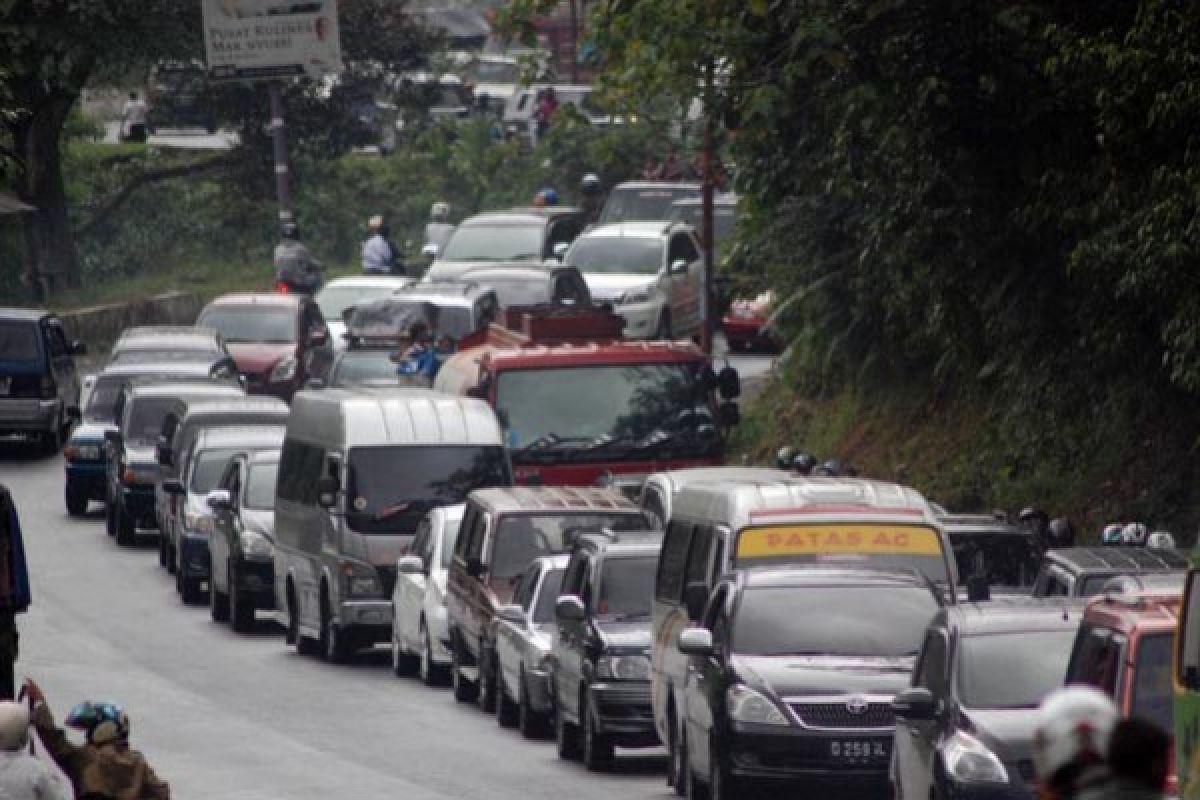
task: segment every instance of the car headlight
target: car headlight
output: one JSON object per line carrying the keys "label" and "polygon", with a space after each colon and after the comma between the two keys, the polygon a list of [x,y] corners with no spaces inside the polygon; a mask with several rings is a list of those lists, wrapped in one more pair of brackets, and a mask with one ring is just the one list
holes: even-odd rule
{"label": "car headlight", "polygon": [[271,560],[273,556],[273,544],[268,538],[255,531],[243,531],[240,535],[240,546],[245,557],[256,560]]}
{"label": "car headlight", "polygon": [[101,457],[101,449],[99,445],[89,444],[69,444],[64,450],[65,458],[70,461],[98,461]]}
{"label": "car headlight", "polygon": [[959,731],[950,737],[944,746],[943,754],[947,775],[959,783],[1008,783],[1008,772],[998,757],[982,743],[970,735]]}
{"label": "car headlight", "polygon": [[382,595],[382,586],[373,568],[367,565],[346,561],[341,563],[343,589],[348,596],[377,596]]}
{"label": "car headlight", "polygon": [[768,725],[788,725],[789,721],[773,701],[760,692],[742,684],[730,686],[726,693],[726,709],[730,719],[737,722]]}
{"label": "car headlight", "polygon": [[213,520],[210,515],[203,513],[196,513],[186,512],[184,516],[185,529],[190,533],[207,535],[211,535],[213,531]]}
{"label": "car headlight", "polygon": [[627,291],[618,298],[617,305],[629,305],[649,302],[653,293],[653,287],[642,287]]}
{"label": "car headlight", "polygon": [[608,680],[650,680],[650,660],[647,656],[640,654],[632,654],[630,655],[607,655],[600,658],[597,664],[597,672],[600,678]]}
{"label": "car headlight", "polygon": [[269,381],[274,382],[282,382],[291,380],[295,377],[297,366],[297,360],[293,357],[289,357],[279,362],[270,373]]}

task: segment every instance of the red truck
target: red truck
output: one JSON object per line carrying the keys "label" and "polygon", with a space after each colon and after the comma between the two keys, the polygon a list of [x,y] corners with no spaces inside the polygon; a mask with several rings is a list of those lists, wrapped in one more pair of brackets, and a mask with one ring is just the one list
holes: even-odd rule
{"label": "red truck", "polygon": [[557,306],[510,307],[482,334],[462,342],[462,349],[443,364],[435,381],[436,390],[484,398],[495,408],[506,435],[516,479],[520,483],[587,486],[607,476],[620,485],[659,471],[723,464],[725,433],[739,420],[735,399],[740,391],[737,373],[730,366],[715,372],[709,357],[689,342],[622,340],[623,319],[606,308]]}

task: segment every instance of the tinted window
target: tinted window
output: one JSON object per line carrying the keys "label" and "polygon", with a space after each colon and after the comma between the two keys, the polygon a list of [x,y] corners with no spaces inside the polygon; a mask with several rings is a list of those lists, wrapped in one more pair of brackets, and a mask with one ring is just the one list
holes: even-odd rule
{"label": "tinted window", "polygon": [[1040,559],[1032,537],[1021,534],[976,532],[949,533],[959,575],[964,579],[975,574],[980,567],[991,586],[1026,587],[1032,585],[1038,570]]}
{"label": "tinted window", "polygon": [[663,548],[660,558],[656,586],[656,595],[660,600],[676,603],[682,599],[685,566],[692,533],[692,524],[672,520],[668,527]]}
{"label": "tinted window", "polygon": [[462,502],[470,490],[510,483],[503,449],[499,447],[453,446],[356,447],[350,451],[347,487],[346,522],[352,529],[366,533],[412,533],[425,513],[434,507]]}
{"label": "tinted window", "polygon": [[631,273],[651,275],[656,274],[663,266],[663,240],[657,237],[586,236],[575,241],[564,261],[584,273]]}
{"label": "tinted window", "polygon": [[40,350],[38,340],[38,328],[35,323],[26,321],[0,320],[0,362],[5,361],[27,362],[40,360]]}
{"label": "tinted window", "polygon": [[1165,731],[1174,731],[1173,707],[1174,699],[1171,670],[1174,635],[1169,633],[1142,636],[1135,657],[1135,671],[1132,702],[1132,713],[1158,724]]}
{"label": "tinted window", "polygon": [[1094,686],[1111,695],[1115,695],[1120,667],[1124,660],[1123,651],[1126,640],[1124,636],[1107,628],[1085,625],[1080,630],[1069,667],[1069,683],[1083,683]]}
{"label": "tinted window", "polygon": [[325,455],[320,447],[294,439],[287,439],[284,444],[281,455],[277,489],[279,498],[299,503],[315,504],[317,497],[317,483],[320,479]]}
{"label": "tinted window", "polygon": [[264,307],[217,307],[206,310],[197,321],[198,326],[213,328],[220,332],[226,342],[265,342],[284,343],[296,341],[297,333],[297,317],[292,309],[271,309]]}
{"label": "tinted window", "polygon": [[927,634],[922,650],[914,682],[915,686],[929,689],[934,697],[941,698],[945,696],[947,688],[946,679],[946,660],[947,656],[946,639],[942,632],[934,630]]}
{"label": "tinted window", "polygon": [[259,463],[251,466],[249,470],[245,504],[248,508],[265,510],[273,508],[274,503],[279,465],[275,463]]}
{"label": "tinted window", "polygon": [[137,442],[156,442],[166,416],[178,403],[173,398],[163,397],[144,397],[136,400],[129,409],[127,421],[123,433],[127,440]]}
{"label": "tinted window", "polygon": [[536,600],[533,617],[534,623],[552,623],[555,619],[555,604],[560,592],[564,573],[564,569],[554,569],[546,572],[542,582],[541,588]]}
{"label": "tinted window", "polygon": [[197,457],[193,464],[189,484],[191,491],[198,494],[204,494],[215,488],[222,472],[228,463],[230,458],[239,451],[232,448],[204,450]]}
{"label": "tinted window", "polygon": [[459,226],[448,242],[440,260],[447,261],[475,261],[486,262],[527,260],[540,262],[542,255],[544,229],[541,224],[529,225],[490,226],[483,225]]}
{"label": "tinted window", "polygon": [[102,376],[96,380],[89,396],[84,416],[90,420],[114,421],[116,404],[122,390],[128,381],[120,378],[106,378]]}
{"label": "tinted window", "polygon": [[833,655],[892,656],[917,655],[926,628],[938,606],[929,590],[915,588],[831,587],[827,588],[754,588],[744,591],[733,624],[733,644],[736,653],[758,655],[812,654]]}
{"label": "tinted window", "polygon": [[657,557],[645,557],[631,558],[608,558],[604,563],[601,575],[595,612],[600,615],[608,615],[621,619],[629,619],[649,617],[652,605],[654,577],[657,565]]}
{"label": "tinted window", "polygon": [[443,526],[442,533],[442,539],[441,562],[442,566],[448,568],[451,563],[461,527],[461,523],[451,522]]}
{"label": "tinted window", "polygon": [[645,521],[641,514],[575,514],[548,513],[508,515],[502,518],[493,540],[490,572],[493,577],[510,578],[521,574],[536,557],[567,552],[581,533],[598,532],[606,528],[617,530],[638,530],[644,528]]}
{"label": "tinted window", "polygon": [[979,635],[965,637],[960,641],[957,676],[958,692],[964,707],[976,709],[999,709],[1036,708],[1049,691],[1063,684],[1075,631],[1070,630]]}

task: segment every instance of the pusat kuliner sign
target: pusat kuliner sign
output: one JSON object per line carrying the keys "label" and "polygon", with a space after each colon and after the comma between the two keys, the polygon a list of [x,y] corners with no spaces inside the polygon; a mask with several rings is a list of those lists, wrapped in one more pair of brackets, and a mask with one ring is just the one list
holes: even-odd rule
{"label": "pusat kuliner sign", "polygon": [[205,42],[209,77],[215,80],[251,80],[295,76],[303,74],[316,75],[340,71],[341,61],[336,0],[201,0]]}

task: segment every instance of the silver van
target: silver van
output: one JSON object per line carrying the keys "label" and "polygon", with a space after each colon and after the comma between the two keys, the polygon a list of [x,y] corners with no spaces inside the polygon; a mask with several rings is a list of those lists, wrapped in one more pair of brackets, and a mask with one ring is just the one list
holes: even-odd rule
{"label": "silver van", "polygon": [[474,488],[511,485],[511,469],[495,413],[484,401],[415,388],[302,391],[295,396],[280,460],[275,508],[276,539],[275,578],[277,607],[286,612],[287,641],[303,653],[320,654],[332,662],[342,661],[356,649],[391,640],[391,597],[396,578],[396,559],[410,543],[421,519],[431,508],[462,502]]}
{"label": "silver van", "polygon": [[698,622],[715,584],[731,570],[812,564],[916,571],[943,590],[948,602],[954,602],[956,575],[951,547],[930,504],[916,490],[896,484],[849,478],[810,478],[791,475],[785,480],[718,480],[695,482],[674,494],[655,582],[651,676],[651,700],[656,731],[668,749],[668,782],[681,781],[681,735],[682,691],[690,659],[677,649],[679,632]]}

